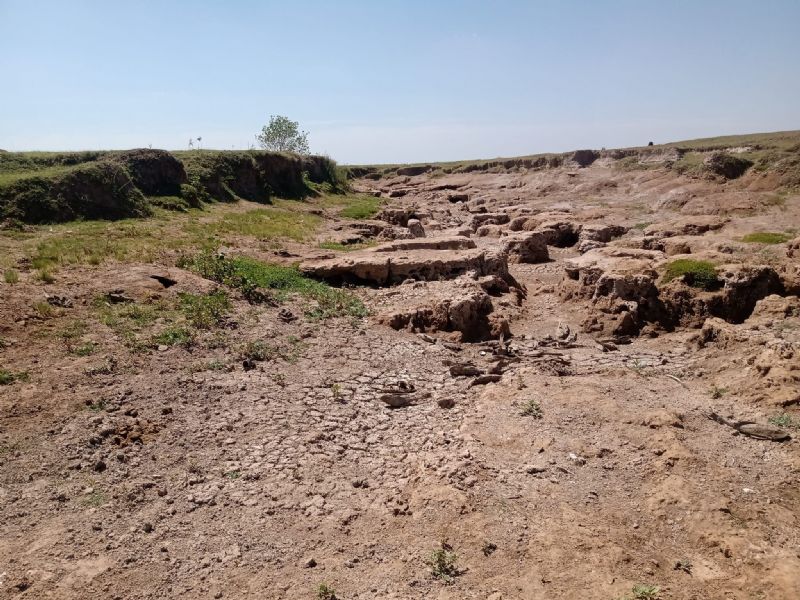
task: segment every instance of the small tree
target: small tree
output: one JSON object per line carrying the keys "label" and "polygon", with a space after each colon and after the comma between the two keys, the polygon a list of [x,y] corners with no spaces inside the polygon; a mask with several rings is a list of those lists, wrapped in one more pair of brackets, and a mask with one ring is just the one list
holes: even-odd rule
{"label": "small tree", "polygon": [[261,147],[267,150],[285,152],[294,152],[300,154],[309,154],[309,147],[307,139],[308,133],[304,131],[300,131],[298,122],[292,121],[284,116],[276,115],[272,115],[268,124],[263,127],[261,133],[256,136]]}

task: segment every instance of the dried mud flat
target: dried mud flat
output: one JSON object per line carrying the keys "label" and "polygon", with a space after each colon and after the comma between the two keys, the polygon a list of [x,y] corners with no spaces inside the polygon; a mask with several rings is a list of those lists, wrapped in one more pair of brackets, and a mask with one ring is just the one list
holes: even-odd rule
{"label": "dried mud flat", "polygon": [[[183,294],[213,293],[216,283],[175,265],[174,256],[151,262],[64,266],[51,283],[38,282],[22,261],[20,282],[0,285],[0,359],[14,380],[0,387],[0,598],[525,598],[791,599],[800,597],[800,410],[800,251],[795,240],[759,245],[741,241],[749,232],[795,232],[800,225],[800,197],[769,176],[751,172],[737,178],[691,178],[660,167],[626,171],[602,157],[583,167],[577,160],[548,168],[509,166],[467,172],[365,170],[353,186],[387,200],[375,220],[348,220],[328,212],[314,242],[281,244],[279,249],[245,241],[229,251],[272,261],[299,262],[303,273],[349,287],[371,312],[367,317],[308,318],[306,301],[293,295],[276,304],[252,304],[231,290],[229,311],[218,327],[200,331],[192,344],[165,342],[134,350],[109,313],[119,306],[177,303]],[[703,290],[682,276],[665,283],[665,269],[677,259],[709,261],[719,279]],[[766,426],[759,437],[707,417],[711,411],[732,422],[752,421]],[[353,252],[320,249],[321,240],[368,246]],[[241,351],[261,341],[259,357]]]}

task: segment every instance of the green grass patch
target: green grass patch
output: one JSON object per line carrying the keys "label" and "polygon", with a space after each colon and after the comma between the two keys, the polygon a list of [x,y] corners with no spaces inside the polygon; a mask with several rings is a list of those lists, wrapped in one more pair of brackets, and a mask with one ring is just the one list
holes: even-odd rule
{"label": "green grass patch", "polygon": [[321,204],[328,207],[339,208],[338,215],[343,218],[360,220],[373,218],[379,211],[383,202],[381,198],[365,195],[327,195],[321,200]]}
{"label": "green grass patch", "polygon": [[704,154],[693,152],[686,152],[683,156],[673,163],[672,168],[680,174],[696,176],[706,173],[706,169],[704,163]]}
{"label": "green grass patch", "polygon": [[782,413],[780,414],[774,415],[768,419],[769,423],[778,427],[800,429],[800,419],[786,413]]}
{"label": "green grass patch", "polygon": [[678,259],[671,262],[667,265],[663,278],[663,282],[666,283],[679,278],[685,283],[690,286],[707,290],[712,290],[718,287],[720,283],[716,273],[716,267],[712,262],[687,259]]}
{"label": "green grass patch", "polygon": [[17,271],[13,269],[7,269],[4,273],[4,279],[5,283],[10,284],[14,284],[18,283],[19,279],[19,275]]}
{"label": "green grass patch", "polygon": [[255,302],[265,299],[283,300],[294,294],[315,302],[315,306],[308,307],[305,314],[311,318],[322,319],[339,316],[363,317],[368,314],[366,307],[352,292],[336,288],[324,283],[305,277],[296,267],[270,264],[246,257],[229,258],[222,255],[205,252],[191,258],[186,258],[180,261],[180,266],[190,268],[209,279],[241,290],[248,300]]}
{"label": "green grass patch", "polygon": [[98,345],[94,342],[89,341],[75,345],[70,348],[69,352],[74,355],[83,357],[88,356],[94,353]]}
{"label": "green grass patch", "polygon": [[230,309],[229,301],[226,293],[220,289],[208,294],[202,295],[183,293],[179,294],[180,303],[179,308],[191,325],[200,329],[209,329],[220,324]]}
{"label": "green grass patch", "polygon": [[239,213],[228,214],[219,220],[208,222],[196,221],[186,225],[185,230],[194,235],[202,237],[232,235],[252,237],[259,239],[276,239],[280,238],[298,241],[304,241],[313,236],[322,219],[318,216],[301,210],[289,210],[281,208],[271,207]]}
{"label": "green grass patch", "polygon": [[[75,265],[98,265],[110,260],[122,262],[153,262],[164,259],[169,253],[190,248],[195,250],[215,248],[224,243],[235,245],[236,237],[248,237],[263,240],[291,239],[302,242],[313,237],[322,218],[301,209],[300,203],[286,202],[287,208],[270,207],[241,212],[233,212],[230,206],[216,205],[205,211],[190,209],[187,214],[158,211],[154,217],[144,220],[94,221],[74,222],[38,228],[33,236],[28,235],[18,244],[31,260],[33,268],[53,271],[62,266]],[[2,232],[2,236],[8,236],[10,232]]]}
{"label": "green grass patch", "polygon": [[771,232],[754,232],[744,236],[741,241],[748,243],[771,244],[781,244],[789,241],[793,237],[790,235],[785,233]]}
{"label": "green grass patch", "polygon": [[194,340],[194,335],[188,328],[179,326],[171,326],[162,331],[151,338],[151,345],[154,346],[164,345],[169,346],[180,346],[187,347],[191,346]]}
{"label": "green grass patch", "polygon": [[10,385],[16,382],[24,382],[29,380],[29,376],[27,372],[17,372],[11,371],[0,367],[0,385]]}

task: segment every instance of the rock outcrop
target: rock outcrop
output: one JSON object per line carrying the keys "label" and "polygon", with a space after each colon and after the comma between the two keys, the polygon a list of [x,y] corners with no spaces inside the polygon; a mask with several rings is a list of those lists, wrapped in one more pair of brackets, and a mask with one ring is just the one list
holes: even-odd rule
{"label": "rock outcrop", "polygon": [[416,250],[392,252],[359,251],[343,256],[318,260],[311,260],[301,263],[300,270],[308,276],[333,282],[356,282],[380,285],[391,285],[409,279],[431,281],[441,279],[451,279],[463,274],[472,273],[477,276],[490,275],[497,275],[504,279],[509,280],[507,257],[503,253],[476,249],[465,250]]}
{"label": "rock outcrop", "polygon": [[583,324],[584,331],[614,335],[628,335],[637,334],[646,322],[653,320],[661,311],[656,284],[657,274],[654,265],[664,257],[661,252],[607,246],[589,251],[577,258],[568,260],[565,266],[566,276],[558,290],[562,299],[581,299],[590,301],[589,313]]}
{"label": "rock outcrop", "polygon": [[697,215],[699,216],[684,217],[668,223],[662,223],[651,225],[645,228],[643,232],[646,236],[661,238],[677,236],[695,236],[702,235],[709,231],[715,231],[721,229],[725,224],[727,220],[712,216]]}
{"label": "rock outcrop", "polygon": [[508,255],[508,262],[513,263],[537,263],[549,261],[549,256],[545,234],[535,231],[527,232],[523,231],[504,236],[501,240],[503,252]]}
{"label": "rock outcrop", "polygon": [[488,294],[480,290],[468,289],[458,293],[448,290],[448,293],[438,293],[434,290],[420,302],[409,306],[398,307],[379,316],[378,321],[395,329],[403,329],[415,332],[454,332],[457,340],[471,342],[497,338],[502,336],[506,337],[510,334],[507,320],[494,313],[494,307]]}

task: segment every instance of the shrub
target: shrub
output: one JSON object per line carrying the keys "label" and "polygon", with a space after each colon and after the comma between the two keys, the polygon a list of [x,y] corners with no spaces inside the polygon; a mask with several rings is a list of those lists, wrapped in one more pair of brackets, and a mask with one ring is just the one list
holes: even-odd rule
{"label": "shrub", "polygon": [[427,562],[431,570],[433,577],[449,584],[453,582],[453,580],[459,573],[456,563],[458,557],[447,544],[442,544],[442,547],[434,550],[431,554]]}
{"label": "shrub", "polygon": [[317,589],[316,595],[318,600],[337,600],[337,598],[335,590],[325,583],[320,583]]}
{"label": "shrub", "polygon": [[18,283],[19,279],[19,275],[17,271],[13,269],[9,269],[4,272],[4,279],[5,283],[10,284],[14,284]]}
{"label": "shrub", "polygon": [[542,419],[543,413],[541,407],[536,400],[531,398],[526,402],[521,411],[521,415],[531,417],[535,419]]}
{"label": "shrub", "polygon": [[715,265],[711,262],[688,259],[678,259],[669,263],[666,268],[663,278],[664,284],[678,278],[682,278],[683,282],[692,287],[701,288],[707,290],[712,290],[718,287],[720,283],[716,273]]}

